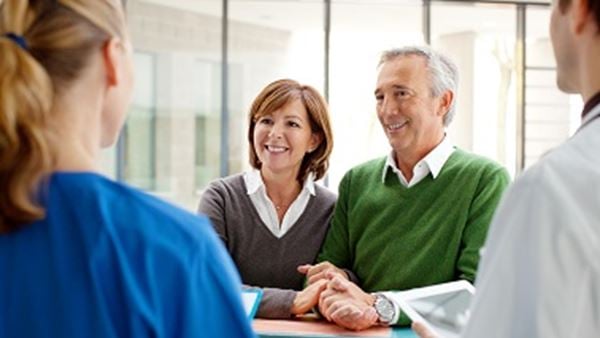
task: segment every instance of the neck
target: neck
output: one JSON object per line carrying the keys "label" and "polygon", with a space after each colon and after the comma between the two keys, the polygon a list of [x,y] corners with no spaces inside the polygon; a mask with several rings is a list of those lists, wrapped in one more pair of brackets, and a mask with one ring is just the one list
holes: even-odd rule
{"label": "neck", "polygon": [[268,196],[275,205],[280,205],[286,207],[297,197],[301,190],[301,186],[297,179],[297,172],[281,173],[274,173],[265,169],[261,169],[261,176],[265,185],[266,191]]}
{"label": "neck", "polygon": [[588,102],[592,97],[600,91],[600,79],[597,74],[600,74],[600,58],[597,56],[600,55],[600,35],[596,33],[596,26],[594,25],[591,32],[588,32],[588,36],[585,43],[582,47],[582,51],[579,65],[580,83],[580,92],[584,102]]}
{"label": "neck", "polygon": [[[76,90],[68,93],[70,100],[58,100],[52,111],[53,121],[50,126],[53,130],[55,137],[55,146],[57,150],[57,156],[56,169],[64,171],[96,171],[98,166],[100,147],[100,104],[98,100],[90,100],[85,98],[87,93]],[[75,88],[86,88],[83,86],[79,86]]]}
{"label": "neck", "polygon": [[398,168],[403,174],[407,181],[411,180],[413,176],[413,170],[416,164],[420,161],[426,156],[436,147],[443,141],[445,133],[442,131],[438,137],[431,139],[435,141],[433,141],[427,146],[417,150],[413,151],[403,151],[401,152],[394,150],[395,161]]}

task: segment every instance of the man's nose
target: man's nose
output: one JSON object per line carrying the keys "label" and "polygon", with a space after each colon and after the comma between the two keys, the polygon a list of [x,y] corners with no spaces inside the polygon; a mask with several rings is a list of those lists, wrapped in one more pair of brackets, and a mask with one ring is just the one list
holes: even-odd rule
{"label": "man's nose", "polygon": [[393,100],[387,97],[385,97],[380,107],[380,114],[385,115],[394,115],[398,114],[399,110],[399,107],[397,103]]}

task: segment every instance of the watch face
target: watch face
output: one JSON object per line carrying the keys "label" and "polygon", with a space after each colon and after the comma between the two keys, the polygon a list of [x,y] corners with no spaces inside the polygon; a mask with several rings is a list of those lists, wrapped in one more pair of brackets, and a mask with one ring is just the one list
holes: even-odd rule
{"label": "watch face", "polygon": [[390,300],[386,298],[381,296],[377,296],[374,305],[375,309],[379,316],[381,322],[384,323],[389,324],[392,320],[394,316],[394,309],[393,305]]}

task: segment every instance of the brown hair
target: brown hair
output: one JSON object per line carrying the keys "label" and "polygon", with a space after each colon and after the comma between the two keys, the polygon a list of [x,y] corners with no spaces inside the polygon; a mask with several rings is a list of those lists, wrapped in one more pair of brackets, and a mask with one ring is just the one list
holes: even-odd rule
{"label": "brown hair", "polygon": [[305,155],[301,164],[297,179],[301,184],[308,177],[309,173],[313,172],[317,181],[325,175],[329,165],[329,157],[331,153],[333,145],[333,139],[328,110],[328,106],[324,99],[319,92],[310,86],[301,84],[296,81],[288,79],[282,79],[273,82],[266,86],[258,95],[253,102],[248,116],[249,120],[248,134],[250,163],[255,169],[260,169],[261,165],[260,161],[254,149],[254,141],[253,136],[256,123],[259,118],[270,114],[297,99],[301,101],[307,111],[310,123],[311,131],[322,136],[321,142],[315,150]]}
{"label": "brown hair", "polygon": [[[44,217],[45,211],[39,200],[41,184],[54,169],[55,151],[60,145],[53,141],[48,123],[54,118],[50,115],[56,98],[66,92],[87,65],[93,54],[112,37],[124,38],[125,24],[122,3],[118,0],[5,0],[0,2],[0,75],[0,233],[5,233],[16,229],[24,224]],[[21,46],[14,40],[13,36],[22,37],[26,43]]]}
{"label": "brown hair", "polygon": [[[600,0],[587,0],[587,4],[588,8],[592,13],[595,20],[595,22],[600,33]],[[567,10],[571,4],[571,0],[558,0],[558,6],[560,10],[560,12],[564,14]]]}

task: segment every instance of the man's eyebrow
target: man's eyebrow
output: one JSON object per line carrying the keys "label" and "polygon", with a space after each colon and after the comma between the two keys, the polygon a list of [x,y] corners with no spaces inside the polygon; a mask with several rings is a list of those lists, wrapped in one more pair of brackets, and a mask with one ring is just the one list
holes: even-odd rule
{"label": "man's eyebrow", "polygon": [[[398,90],[396,89],[403,89],[410,90],[412,89],[407,86],[403,85],[391,85],[392,89]],[[374,95],[378,95],[381,91],[381,90],[382,89],[378,88],[374,91]]]}

